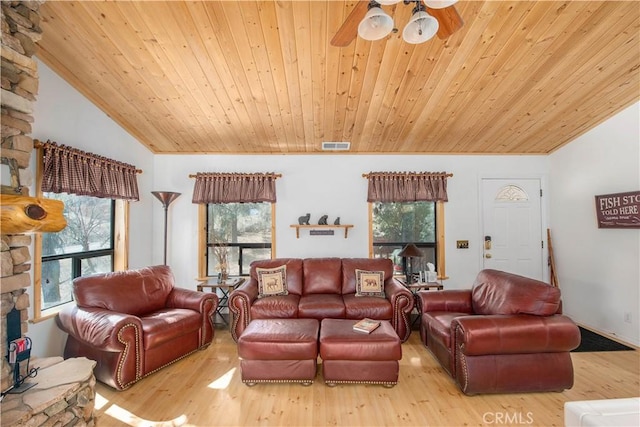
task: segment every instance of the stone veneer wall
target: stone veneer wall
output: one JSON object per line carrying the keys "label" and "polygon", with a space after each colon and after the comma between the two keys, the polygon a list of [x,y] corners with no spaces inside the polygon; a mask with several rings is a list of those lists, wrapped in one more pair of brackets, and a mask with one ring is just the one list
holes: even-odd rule
{"label": "stone veneer wall", "polygon": [[[1,79],[0,100],[1,108],[0,155],[3,171],[8,168],[11,182],[2,182],[1,190],[3,194],[16,194],[29,195],[27,186],[31,184],[31,176],[29,164],[33,148],[33,139],[29,136],[33,119],[33,106],[38,90],[38,80],[37,63],[32,57],[36,51],[36,43],[41,37],[39,8],[43,1],[3,1],[1,5],[0,21],[2,33],[1,44]],[[6,314],[14,307],[20,311],[21,329],[23,335],[27,332],[29,299],[26,289],[31,285],[30,271],[31,265],[31,257],[29,249],[32,240],[30,235],[2,235],[0,244],[1,268],[1,305],[0,328],[1,390],[6,390],[13,382],[11,367],[7,362]]]}

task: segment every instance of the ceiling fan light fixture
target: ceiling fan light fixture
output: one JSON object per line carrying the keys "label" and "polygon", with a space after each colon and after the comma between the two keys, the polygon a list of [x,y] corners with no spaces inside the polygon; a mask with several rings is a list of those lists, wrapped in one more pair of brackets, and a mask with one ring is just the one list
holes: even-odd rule
{"label": "ceiling fan light fixture", "polygon": [[437,33],[439,26],[438,20],[433,17],[423,10],[419,10],[413,14],[407,25],[405,27],[403,31],[403,40],[408,43],[413,44],[417,44],[425,42],[429,40]]}
{"label": "ceiling fan light fixture", "polygon": [[457,3],[457,0],[424,0],[425,5],[430,8],[433,9],[441,9],[446,8],[452,6]]}
{"label": "ceiling fan light fixture", "polygon": [[394,26],[393,19],[380,8],[378,7],[371,7],[368,11],[364,18],[360,23],[358,27],[358,35],[363,39],[371,41],[378,40],[383,38],[390,34]]}

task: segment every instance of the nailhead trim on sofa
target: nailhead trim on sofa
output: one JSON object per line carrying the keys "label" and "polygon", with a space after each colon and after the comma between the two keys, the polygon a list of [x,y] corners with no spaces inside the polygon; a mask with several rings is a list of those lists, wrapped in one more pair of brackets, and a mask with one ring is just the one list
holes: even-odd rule
{"label": "nailhead trim on sofa", "polygon": [[[117,381],[121,388],[124,389],[129,387],[140,379],[141,379],[140,355],[139,342],[140,332],[136,324],[131,323],[127,323],[118,331],[118,339],[125,347],[125,348],[118,362],[117,375]],[[123,384],[122,375],[122,370],[124,362],[130,351],[130,344],[126,342],[122,339],[122,332],[129,327],[133,327],[135,332],[135,342],[136,372],[135,379],[127,384]]]}

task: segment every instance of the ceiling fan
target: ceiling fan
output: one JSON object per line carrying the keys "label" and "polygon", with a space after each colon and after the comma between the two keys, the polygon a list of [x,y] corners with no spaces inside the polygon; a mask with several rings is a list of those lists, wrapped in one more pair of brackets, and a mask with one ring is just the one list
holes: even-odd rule
{"label": "ceiling fan", "polygon": [[415,4],[412,17],[403,32],[403,39],[409,43],[418,43],[428,40],[435,34],[441,39],[445,39],[463,27],[464,23],[455,6],[456,0],[444,0],[440,1],[420,0],[361,0],[356,3],[351,12],[331,40],[331,45],[338,47],[344,47],[350,44],[358,35],[367,40],[375,40],[385,37],[393,30],[393,20],[379,6],[384,5],[390,5],[403,1],[405,5]]}

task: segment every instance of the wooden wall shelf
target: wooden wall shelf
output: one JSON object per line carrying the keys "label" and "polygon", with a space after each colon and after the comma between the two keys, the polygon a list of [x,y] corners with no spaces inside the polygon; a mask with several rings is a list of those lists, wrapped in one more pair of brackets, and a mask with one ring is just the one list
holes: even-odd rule
{"label": "wooden wall shelf", "polygon": [[348,234],[348,230],[354,226],[350,224],[340,225],[300,225],[294,224],[289,227],[296,229],[296,238],[299,238],[300,229],[329,229],[344,228],[344,237],[347,238]]}

